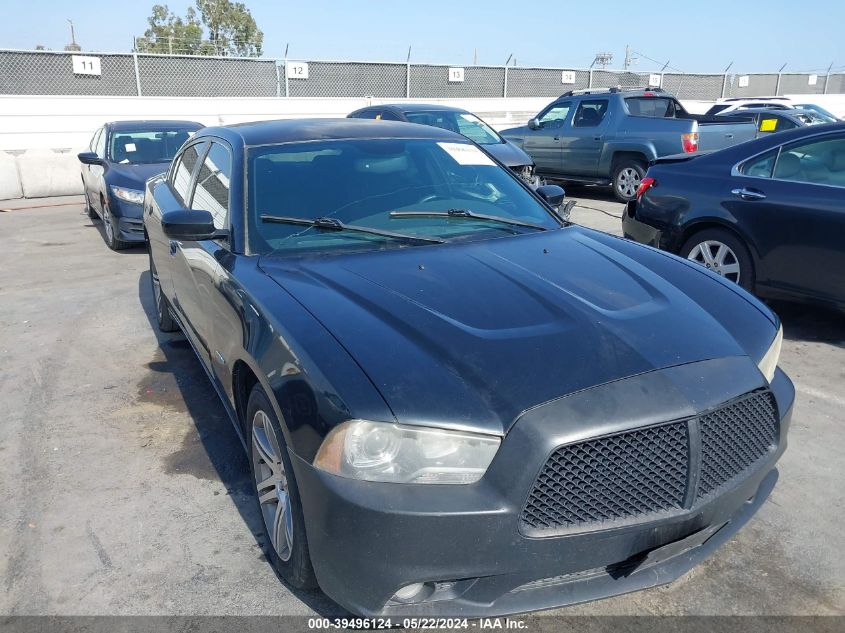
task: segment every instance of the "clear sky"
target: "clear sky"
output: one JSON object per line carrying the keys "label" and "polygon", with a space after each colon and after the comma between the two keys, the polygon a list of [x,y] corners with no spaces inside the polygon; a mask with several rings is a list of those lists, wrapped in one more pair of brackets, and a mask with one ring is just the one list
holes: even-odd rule
{"label": "clear sky", "polygon": [[[588,67],[598,51],[613,52],[612,68],[621,68],[626,45],[661,64],[640,57],[638,68],[646,72],[668,61],[671,67],[686,71],[721,71],[733,60],[735,72],[776,71],[786,62],[788,71],[823,71],[832,61],[837,68],[845,68],[845,0],[814,0],[808,12],[796,0],[759,2],[694,1],[654,2],[595,0],[587,2],[494,0],[478,1],[442,0],[354,0],[245,0],[265,35],[265,56],[281,57],[288,42],[292,59],[404,61],[410,45],[413,61],[470,65],[476,48],[479,64],[502,65],[512,52],[518,64],[560,67]],[[34,48],[37,43],[59,51],[70,41],[68,18],[74,20],[77,40],[85,50],[128,51],[134,35],[142,35],[154,0],[0,0],[4,20],[0,24],[0,48]],[[185,0],[160,1],[181,14],[192,2]]]}

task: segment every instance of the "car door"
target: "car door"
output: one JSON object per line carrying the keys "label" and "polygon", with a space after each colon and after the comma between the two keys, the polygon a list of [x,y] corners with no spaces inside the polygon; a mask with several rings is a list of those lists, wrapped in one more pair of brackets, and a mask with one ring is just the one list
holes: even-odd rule
{"label": "car door", "polygon": [[192,241],[184,240],[176,242],[173,248],[173,276],[176,299],[181,310],[191,325],[200,354],[207,360],[220,363],[219,350],[213,350],[210,345],[214,322],[211,309],[216,288],[225,274],[218,259],[227,253],[227,239],[222,234],[228,231],[232,166],[232,151],[222,140],[214,139],[200,158],[201,162],[192,181],[189,208],[210,211],[216,229],[221,231],[221,238],[213,240]]}
{"label": "car door", "polygon": [[538,115],[537,119],[539,124],[536,129],[527,128],[522,148],[534,159],[538,172],[548,174],[558,174],[562,172],[561,155],[561,132],[564,127],[569,116],[572,105],[571,101],[553,103]]}
{"label": "car door", "polygon": [[568,174],[590,177],[598,176],[599,162],[604,144],[603,136],[608,123],[609,98],[601,99],[584,99],[579,102],[576,110],[568,125],[565,125],[561,131],[561,146],[563,171]]}
{"label": "car door", "polygon": [[[208,143],[203,138],[196,141],[188,143],[174,158],[166,177],[166,181],[154,186],[152,191],[154,200],[145,211],[150,214],[158,212],[163,215],[168,212],[186,208],[189,205],[193,182]],[[185,321],[176,294],[175,274],[177,270],[177,242],[164,235],[159,221],[145,222],[149,246],[159,279],[161,289],[172,305],[180,314],[180,320]],[[190,324],[184,323],[186,330],[191,328]]]}
{"label": "car door", "polygon": [[[81,171],[83,183],[85,190],[89,195],[89,199],[93,200],[94,196],[97,196],[92,183],[91,170],[92,166],[82,163],[81,166]],[[98,140],[103,131],[102,127],[95,131],[90,142],[89,143],[88,150],[96,153],[96,149]]]}
{"label": "car door", "polygon": [[784,145],[752,158],[734,170],[726,205],[755,242],[759,257],[757,274],[758,284],[791,294],[807,295],[840,303],[845,301],[845,176],[845,133],[823,135]]}

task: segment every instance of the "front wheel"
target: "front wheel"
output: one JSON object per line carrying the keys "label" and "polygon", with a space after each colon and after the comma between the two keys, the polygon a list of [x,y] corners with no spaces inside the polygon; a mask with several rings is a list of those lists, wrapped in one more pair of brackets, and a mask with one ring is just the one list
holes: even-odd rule
{"label": "front wheel", "polygon": [[102,218],[104,230],[106,238],[106,243],[113,251],[123,250],[131,246],[131,243],[119,239],[117,225],[117,221],[111,213],[109,205],[107,201],[101,199],[102,207]]}
{"label": "front wheel", "polygon": [[753,293],[754,281],[754,271],[752,259],[748,249],[742,240],[727,230],[715,228],[701,231],[691,236],[681,248],[680,255],[703,266],[721,276],[736,283],[748,291]]}
{"label": "front wheel", "polygon": [[156,313],[158,327],[160,331],[168,333],[177,331],[179,328],[171,313],[169,302],[162,291],[159,277],[153,261],[150,247],[148,244],[149,256],[149,270]]}
{"label": "front wheel", "polygon": [[641,161],[634,159],[623,159],[615,163],[612,178],[612,186],[615,197],[620,201],[626,203],[634,199],[640,184],[646,172],[646,165]]}
{"label": "front wheel", "polygon": [[259,513],[263,519],[264,537],[263,549],[268,560],[282,579],[295,588],[312,589],[317,587],[316,577],[314,573],[307,544],[304,519],[297,485],[281,427],[267,396],[260,385],[256,385],[250,394],[247,407],[247,417],[250,447],[249,456]]}

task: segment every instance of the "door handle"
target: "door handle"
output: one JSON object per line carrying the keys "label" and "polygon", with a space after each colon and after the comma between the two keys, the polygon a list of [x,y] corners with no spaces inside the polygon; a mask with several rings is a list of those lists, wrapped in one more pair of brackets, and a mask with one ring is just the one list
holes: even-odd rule
{"label": "door handle", "polygon": [[728,139],[730,139],[734,138],[734,134],[732,133],[726,133],[725,137]]}
{"label": "door handle", "polygon": [[592,138],[596,141],[602,141],[602,137],[603,138],[601,135],[597,135]]}
{"label": "door handle", "polygon": [[555,135],[553,138],[553,140],[558,141],[560,140],[560,136],[559,135]]}
{"label": "door handle", "polygon": [[766,198],[765,194],[757,190],[745,188],[736,188],[731,191],[732,194],[739,197],[744,200],[762,200]]}
{"label": "door handle", "polygon": [[182,246],[181,242],[175,240],[171,240],[169,243],[169,248],[170,254],[171,256],[175,256],[177,252],[178,249]]}

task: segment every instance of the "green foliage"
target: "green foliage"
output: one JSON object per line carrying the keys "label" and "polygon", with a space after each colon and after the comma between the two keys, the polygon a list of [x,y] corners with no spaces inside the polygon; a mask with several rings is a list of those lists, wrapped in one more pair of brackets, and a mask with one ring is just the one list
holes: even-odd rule
{"label": "green foliage", "polygon": [[243,3],[226,0],[196,0],[197,10],[189,6],[184,18],[176,15],[165,5],[154,5],[144,36],[136,38],[136,49],[141,52],[170,54],[252,56],[256,57],[262,54],[263,33],[258,27],[248,8]]}

